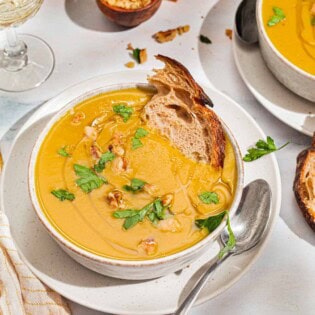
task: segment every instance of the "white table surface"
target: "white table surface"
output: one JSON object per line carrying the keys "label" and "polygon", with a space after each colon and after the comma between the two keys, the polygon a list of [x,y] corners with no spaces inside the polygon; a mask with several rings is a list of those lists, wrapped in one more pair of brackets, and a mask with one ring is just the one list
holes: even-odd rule
{"label": "white table surface", "polygon": [[[198,36],[203,23],[209,11],[216,1],[212,0],[180,0],[176,3],[164,0],[159,11],[152,19],[136,28],[125,30],[107,21],[98,10],[94,0],[46,0],[36,16],[19,28],[20,32],[33,34],[45,39],[51,46],[56,56],[56,67],[48,81],[35,90],[21,93],[0,93],[0,137],[21,116],[44,101],[54,96],[69,86],[96,75],[125,70],[124,64],[131,60],[125,47],[130,41],[135,47],[148,48],[149,61],[135,69],[150,69],[154,66],[161,66],[154,60],[153,55],[159,53],[171,56],[184,63],[200,83],[211,85],[211,70],[206,67],[207,62],[198,50],[199,43]],[[259,315],[268,314],[315,314],[314,282],[315,278],[315,235],[305,222],[298,209],[292,192],[296,155],[310,143],[310,138],[295,131],[272,116],[251,95],[241,80],[236,68],[231,66],[229,80],[223,82],[224,77],[217,76],[213,85],[217,86],[237,101],[251,114],[266,133],[274,138],[279,145],[290,139],[291,144],[277,154],[281,172],[283,189],[281,214],[265,251],[251,270],[234,286],[218,297],[200,306],[193,308],[191,315],[222,314],[240,315],[251,314]],[[151,37],[155,32],[189,23],[191,31],[169,43],[157,44]],[[102,314],[71,303],[74,315],[97,315]],[[226,28],[232,28],[232,21],[226,21]],[[225,61],[233,64],[232,54]],[[207,69],[205,73],[202,69],[201,64]]]}

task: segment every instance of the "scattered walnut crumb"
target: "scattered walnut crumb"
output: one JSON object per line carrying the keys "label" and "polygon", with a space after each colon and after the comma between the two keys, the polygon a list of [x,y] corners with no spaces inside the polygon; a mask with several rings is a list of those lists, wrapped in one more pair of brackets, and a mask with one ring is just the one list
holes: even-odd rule
{"label": "scattered walnut crumb", "polygon": [[107,196],[107,200],[110,206],[114,208],[120,208],[120,209],[125,207],[125,204],[123,198],[123,193],[120,191],[116,189],[115,189],[110,192],[109,192]]}
{"label": "scattered walnut crumb", "polygon": [[225,31],[225,35],[231,40],[232,40],[232,36],[233,32],[231,29],[226,29]]}
{"label": "scattered walnut crumb", "polygon": [[145,63],[147,60],[148,59],[147,54],[147,50],[145,49],[140,49],[139,57],[140,63],[141,64]]}
{"label": "scattered walnut crumb", "polygon": [[[78,125],[85,119],[85,114],[83,112],[79,112],[75,113],[73,112],[74,115],[71,122],[73,123],[71,124]],[[72,114],[71,111],[70,114]]]}
{"label": "scattered walnut crumb", "polygon": [[128,43],[127,46],[127,50],[133,51],[134,49],[131,43]]}
{"label": "scattered walnut crumb", "polygon": [[187,32],[190,30],[190,26],[188,25],[184,25],[186,26],[180,26],[174,29],[172,29],[164,31],[160,31],[154,34],[153,37],[157,42],[162,43],[171,41],[178,35],[182,35],[182,34]]}
{"label": "scattered walnut crumb", "polygon": [[152,238],[148,238],[148,239],[143,240],[139,243],[138,248],[142,250],[148,255],[152,255],[156,253],[158,245],[156,241]]}
{"label": "scattered walnut crumb", "polygon": [[130,68],[134,68],[135,66],[135,62],[131,61],[129,63],[128,61],[125,65],[125,67]]}

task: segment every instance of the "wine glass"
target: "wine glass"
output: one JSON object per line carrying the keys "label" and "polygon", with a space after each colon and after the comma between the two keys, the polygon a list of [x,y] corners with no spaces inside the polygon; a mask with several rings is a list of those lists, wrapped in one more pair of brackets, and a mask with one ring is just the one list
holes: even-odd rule
{"label": "wine glass", "polygon": [[3,50],[0,50],[0,90],[17,92],[21,91],[25,91],[36,87],[43,83],[50,75],[54,67],[54,55],[52,50],[46,42],[35,36],[24,34],[17,37],[15,27],[23,23],[37,13],[43,1],[44,0],[0,0],[0,30],[4,29],[6,36],[6,43]]}

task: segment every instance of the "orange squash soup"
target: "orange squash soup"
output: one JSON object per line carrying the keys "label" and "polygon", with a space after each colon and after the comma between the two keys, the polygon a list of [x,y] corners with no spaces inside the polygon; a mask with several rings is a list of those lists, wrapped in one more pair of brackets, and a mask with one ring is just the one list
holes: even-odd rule
{"label": "orange squash soup", "polygon": [[224,168],[215,169],[210,165],[194,161],[186,157],[156,130],[149,129],[142,118],[143,108],[153,95],[150,91],[135,88],[109,92],[95,96],[82,102],[69,111],[53,125],[43,142],[37,157],[35,173],[37,195],[43,212],[57,231],[72,243],[92,253],[106,257],[124,260],[144,260],[166,256],[188,248],[208,235],[208,230],[201,228],[203,221],[196,221],[220,214],[223,219],[224,210],[228,210],[233,199],[237,177],[235,156],[231,144],[227,138]]}
{"label": "orange squash soup", "polygon": [[263,16],[264,26],[268,36],[277,50],[292,63],[309,74],[315,75],[315,0],[263,0]]}

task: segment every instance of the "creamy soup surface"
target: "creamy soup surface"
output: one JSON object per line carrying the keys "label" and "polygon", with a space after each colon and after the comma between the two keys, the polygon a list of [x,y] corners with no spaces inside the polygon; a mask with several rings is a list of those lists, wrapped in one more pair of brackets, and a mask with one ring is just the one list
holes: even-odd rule
{"label": "creamy soup surface", "polygon": [[270,39],[279,52],[296,66],[310,74],[315,75],[315,0],[263,0],[263,18],[265,29]]}
{"label": "creamy soup surface", "polygon": [[[196,162],[186,157],[157,131],[149,128],[141,118],[143,108],[152,96],[151,92],[138,89],[126,89],[98,95],[84,101],[76,106],[55,123],[42,143],[36,163],[36,189],[41,208],[55,229],[71,242],[88,251],[101,256],[125,260],[142,260],[166,256],[189,247],[206,237],[209,231],[197,227],[194,220],[215,215],[229,209],[233,198],[237,177],[235,157],[231,144],[227,141],[224,169],[215,169],[209,165]],[[157,200],[163,206],[164,215],[163,219],[145,217],[132,227],[124,228],[125,218],[118,218],[114,216],[115,211],[131,209],[132,211],[141,209]],[[99,187],[84,186],[90,178],[80,178],[86,176],[75,171],[76,164],[88,171],[88,175],[97,176]],[[204,203],[199,196],[206,192],[214,193],[217,202]],[[132,109],[131,115],[119,114],[112,109],[118,105]],[[68,191],[71,198],[62,201],[62,196],[51,193],[60,190]],[[101,165],[100,156],[107,152],[111,158]],[[143,187],[133,187],[135,191],[130,190],[132,179],[141,180],[135,183]]]}

